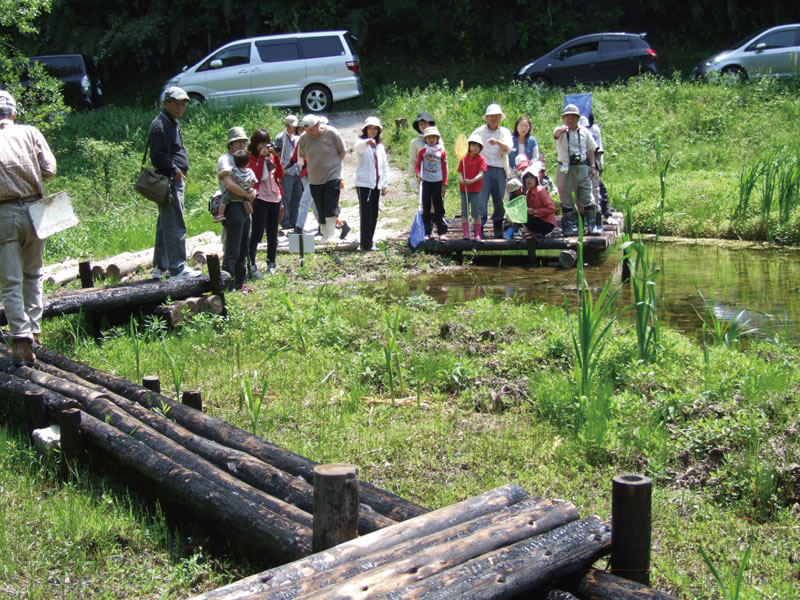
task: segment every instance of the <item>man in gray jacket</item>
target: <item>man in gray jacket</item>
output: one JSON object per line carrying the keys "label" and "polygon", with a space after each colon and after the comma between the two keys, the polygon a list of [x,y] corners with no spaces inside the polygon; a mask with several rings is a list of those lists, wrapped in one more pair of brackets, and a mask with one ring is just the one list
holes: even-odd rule
{"label": "man in gray jacket", "polygon": [[300,165],[290,162],[299,138],[296,134],[298,123],[298,117],[290,114],[284,119],[285,130],[276,137],[273,144],[280,154],[280,159],[285,172],[281,183],[283,191],[282,202],[284,213],[280,228],[287,229],[293,229],[297,221],[299,206],[303,190],[300,174]]}

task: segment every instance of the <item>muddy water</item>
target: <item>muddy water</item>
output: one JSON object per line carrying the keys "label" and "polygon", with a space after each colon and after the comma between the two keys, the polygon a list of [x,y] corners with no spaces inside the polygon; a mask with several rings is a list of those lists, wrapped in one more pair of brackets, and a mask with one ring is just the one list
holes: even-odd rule
{"label": "muddy water", "polygon": [[[794,253],[666,244],[662,242],[655,252],[661,272],[656,282],[661,322],[693,335],[699,334],[702,323],[697,313],[705,314],[706,301],[717,317],[731,319],[743,312],[739,319],[762,330],[787,330],[795,340],[800,337],[800,255]],[[441,302],[461,302],[480,297],[511,298],[531,301],[541,300],[562,306],[565,295],[574,306],[576,285],[576,269],[558,269],[554,256],[550,265],[537,268],[527,268],[523,259],[504,257],[499,265],[497,258],[486,259],[453,274],[439,274],[412,279],[404,284],[392,284],[386,292],[400,296],[426,294]],[[620,252],[618,245],[586,264],[585,275],[590,285],[599,289],[610,276],[616,287],[621,281]],[[624,284],[616,302],[620,319],[630,318],[631,312],[622,309],[632,302],[629,286]]]}

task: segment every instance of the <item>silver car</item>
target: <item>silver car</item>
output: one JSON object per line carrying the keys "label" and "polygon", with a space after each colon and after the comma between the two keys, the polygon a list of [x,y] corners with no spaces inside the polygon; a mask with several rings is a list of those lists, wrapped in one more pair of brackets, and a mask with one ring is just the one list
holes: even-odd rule
{"label": "silver car", "polygon": [[238,40],[224,45],[192,67],[184,67],[183,71],[166,82],[164,87],[177,86],[183,88],[194,102],[226,106],[241,102],[255,102],[276,106],[301,106],[305,112],[321,112],[330,110],[334,102],[361,96],[359,59],[351,42],[351,37],[345,30],[268,36]]}
{"label": "silver car", "polygon": [[707,78],[716,73],[733,75],[742,80],[767,76],[786,77],[800,74],[800,24],[788,24],[767,29],[738,42],[729,49],[715,55],[697,65],[693,72],[693,79]]}

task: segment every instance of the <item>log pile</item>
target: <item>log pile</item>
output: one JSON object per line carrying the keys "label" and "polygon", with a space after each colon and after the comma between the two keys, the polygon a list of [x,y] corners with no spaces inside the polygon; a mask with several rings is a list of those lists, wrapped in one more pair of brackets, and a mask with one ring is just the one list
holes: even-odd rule
{"label": "log pile", "polygon": [[199,596],[193,600],[294,599],[353,599],[380,598],[406,599],[451,598],[506,598],[520,596],[541,588],[557,578],[580,572],[610,548],[610,525],[596,517],[581,520],[573,504],[532,498],[519,486],[507,485],[464,501],[389,527],[281,567],[275,568]]}
{"label": "log pile", "polygon": [[[13,367],[8,347],[0,345],[0,414],[24,405],[26,392],[39,392],[50,422],[62,422],[66,413],[77,412],[79,436],[85,445],[132,469],[150,481],[167,502],[179,504],[223,531],[235,534],[239,543],[257,550],[278,564],[310,554],[312,540],[313,470],[317,463],[274,445],[245,431],[134,383],[74,361],[44,348],[36,348],[38,361],[34,367]],[[363,482],[358,527],[362,535],[427,512],[425,508]]]}

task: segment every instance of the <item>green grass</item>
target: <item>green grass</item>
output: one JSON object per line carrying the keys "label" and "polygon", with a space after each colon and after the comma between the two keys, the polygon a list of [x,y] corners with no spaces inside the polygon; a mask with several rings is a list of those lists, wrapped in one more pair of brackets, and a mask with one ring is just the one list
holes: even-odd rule
{"label": "green grass", "polygon": [[[324,273],[399,272],[418,267],[418,258],[391,244],[387,252],[358,256],[310,256],[301,269],[296,256],[281,261],[283,273],[256,283],[253,294],[229,296],[230,322],[203,316],[178,331],[160,336],[142,335],[138,370],[171,380],[162,344],[178,364],[187,364],[182,389],[202,389],[207,411],[250,430],[254,413],[241,403],[241,374],[258,371],[258,387],[270,390],[259,408],[257,427],[268,440],[321,462],[351,462],[358,465],[363,478],[430,507],[438,507],[513,481],[538,495],[575,501],[582,514],[610,515],[610,478],[621,472],[642,472],[654,478],[653,585],[686,598],[712,598],[717,585],[697,549],[701,544],[719,569],[734,570],[749,540],[755,539],[740,598],[787,598],[795,583],[793,562],[800,559],[800,539],[792,506],[798,500],[791,467],[800,462],[797,411],[800,376],[796,367],[800,351],[779,336],[746,346],[709,346],[707,364],[698,343],[662,327],[658,360],[640,362],[636,329],[618,320],[611,324],[606,347],[598,359],[593,381],[597,400],[590,408],[576,401],[572,342],[568,317],[557,307],[486,298],[453,305],[438,305],[426,296],[395,298],[358,281],[322,289],[314,284]],[[108,332],[103,345],[76,343],[63,321],[46,322],[45,342],[79,359],[127,377],[136,377],[137,360],[128,325]],[[415,400],[393,407],[386,363],[387,314],[398,321],[391,331],[407,389]],[[292,306],[304,329],[305,347],[299,346],[281,300],[288,286],[292,291]],[[594,410],[585,420],[602,428],[582,427],[581,411]]]}

